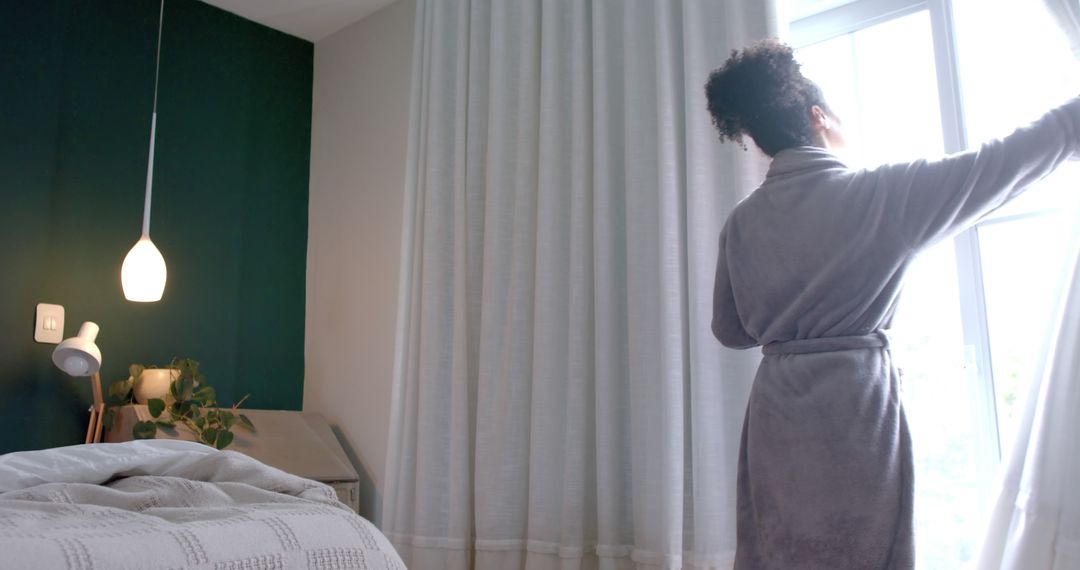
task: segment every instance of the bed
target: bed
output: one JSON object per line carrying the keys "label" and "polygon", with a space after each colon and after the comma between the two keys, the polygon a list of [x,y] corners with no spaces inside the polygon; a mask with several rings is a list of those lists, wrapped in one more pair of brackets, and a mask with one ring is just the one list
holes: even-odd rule
{"label": "bed", "polygon": [[9,453],[0,457],[0,566],[6,569],[170,569],[183,568],[225,570],[346,569],[405,570],[404,565],[386,538],[373,525],[339,502],[332,487],[294,476],[236,452],[216,450],[188,441],[143,440],[130,442],[82,445],[37,451]]}

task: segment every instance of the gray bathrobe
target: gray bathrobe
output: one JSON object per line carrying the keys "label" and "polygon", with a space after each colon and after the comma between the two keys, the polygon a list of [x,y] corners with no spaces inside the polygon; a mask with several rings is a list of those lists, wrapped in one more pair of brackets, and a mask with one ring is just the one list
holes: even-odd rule
{"label": "gray bathrobe", "polygon": [[735,208],[721,231],[714,297],[713,333],[725,346],[739,348],[762,346],[764,356],[754,382],[745,419],[739,460],[736,569],[909,569],[914,567],[912,450],[909,433],[899,395],[899,378],[884,331],[890,325],[905,270],[914,255],[927,245],[971,225],[1080,150],[1080,100],[1073,100],[1013,134],[972,151],[940,159],[855,171],[821,148],[801,147],[778,152],[762,185]]}

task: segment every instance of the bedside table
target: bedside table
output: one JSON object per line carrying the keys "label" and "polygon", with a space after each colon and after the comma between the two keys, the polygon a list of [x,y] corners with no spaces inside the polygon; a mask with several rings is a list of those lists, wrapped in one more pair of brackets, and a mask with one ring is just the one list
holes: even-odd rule
{"label": "bedside table", "polygon": [[[246,415],[256,427],[255,433],[241,427],[233,426],[234,440],[226,449],[246,454],[262,462],[292,474],[328,484],[335,489],[340,500],[355,511],[359,509],[359,477],[325,419],[317,413],[294,411],[242,409],[238,412]],[[112,429],[102,437],[105,442],[131,441],[134,422],[152,420],[146,405],[119,406]],[[155,438],[195,440],[194,433],[184,426],[177,426],[174,435],[159,429]]]}

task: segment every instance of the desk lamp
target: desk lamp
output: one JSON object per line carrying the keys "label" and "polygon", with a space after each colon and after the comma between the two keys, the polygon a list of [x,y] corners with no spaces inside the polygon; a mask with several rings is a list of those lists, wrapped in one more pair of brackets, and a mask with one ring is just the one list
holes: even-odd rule
{"label": "desk lamp", "polygon": [[52,358],[55,365],[64,372],[74,377],[91,376],[93,399],[86,436],[86,443],[100,443],[102,432],[102,418],[104,407],[99,371],[101,364],[101,352],[95,342],[100,327],[95,323],[88,321],[82,324],[77,335],[62,341],[53,352]]}

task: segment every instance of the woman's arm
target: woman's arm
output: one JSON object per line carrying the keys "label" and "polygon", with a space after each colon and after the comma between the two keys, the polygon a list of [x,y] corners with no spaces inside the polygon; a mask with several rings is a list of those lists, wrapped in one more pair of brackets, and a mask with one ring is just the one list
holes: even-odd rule
{"label": "woman's arm", "polygon": [[976,149],[934,161],[918,161],[906,164],[889,165],[864,173],[886,202],[884,214],[901,224],[900,232],[914,250],[973,224],[979,219],[1018,195],[1030,185],[1049,174],[1063,162],[1080,152],[1080,97],[1049,112],[1033,123],[1001,139],[988,142]]}
{"label": "woman's arm", "polygon": [[711,328],[714,335],[723,345],[732,348],[748,348],[758,345],[757,341],[750,336],[743,326],[738,314],[736,306],[726,259],[726,227],[720,234],[718,259],[714,287],[714,293],[713,316]]}

